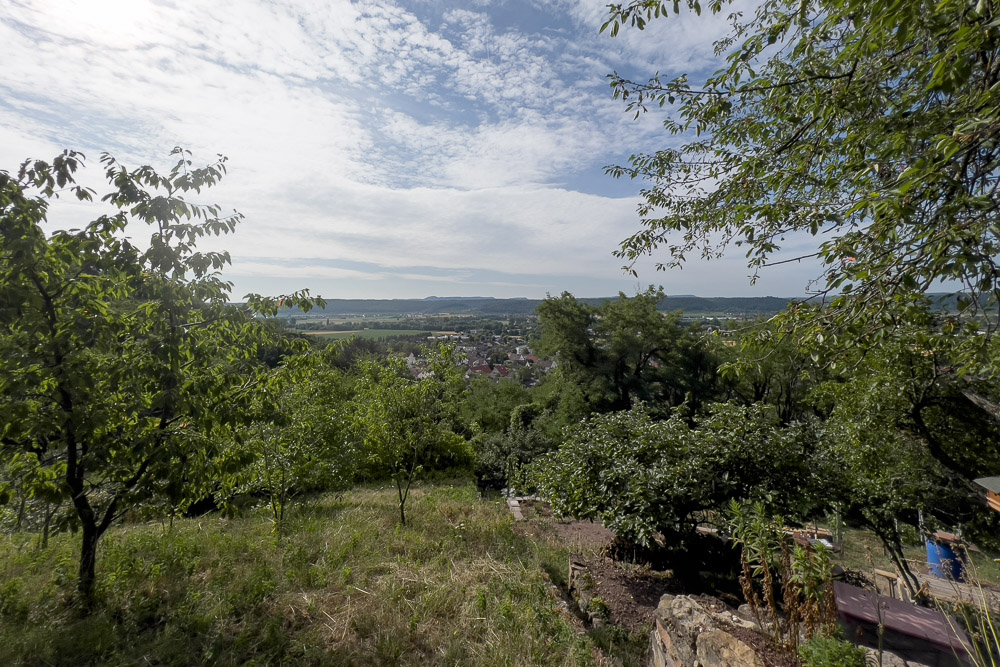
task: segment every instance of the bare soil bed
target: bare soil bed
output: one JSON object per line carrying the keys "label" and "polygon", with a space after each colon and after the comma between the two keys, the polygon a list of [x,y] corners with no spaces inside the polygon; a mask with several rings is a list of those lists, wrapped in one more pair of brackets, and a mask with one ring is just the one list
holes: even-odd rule
{"label": "bare soil bed", "polygon": [[561,519],[555,517],[547,503],[536,501],[521,501],[520,506],[526,521],[517,524],[517,530],[526,536],[553,541],[571,550],[576,561],[586,566],[595,586],[594,596],[602,599],[610,611],[610,622],[631,632],[637,632],[652,625],[659,600],[663,594],[683,592],[683,587],[673,576],[671,571],[656,570],[648,566],[613,560],[607,555],[616,535],[598,522]]}

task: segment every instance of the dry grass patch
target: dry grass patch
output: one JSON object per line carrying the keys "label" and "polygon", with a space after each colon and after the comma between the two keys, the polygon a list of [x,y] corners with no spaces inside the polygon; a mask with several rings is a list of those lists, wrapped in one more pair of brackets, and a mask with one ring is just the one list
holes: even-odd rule
{"label": "dry grass patch", "polygon": [[111,531],[103,545],[98,568],[100,607],[84,618],[73,604],[76,539],[58,535],[45,551],[37,551],[32,535],[0,537],[0,665],[105,664],[302,664],[306,665],[405,664],[593,664],[601,659],[594,642],[561,610],[547,575],[564,567],[566,553],[513,534],[510,518],[501,504],[481,501],[470,482],[421,486],[411,498],[412,526],[398,527],[395,489],[363,488],[339,497],[320,497],[298,508],[290,516],[286,536],[278,542],[263,510],[234,520],[211,517],[176,521],[172,530],[159,524],[132,525]]}

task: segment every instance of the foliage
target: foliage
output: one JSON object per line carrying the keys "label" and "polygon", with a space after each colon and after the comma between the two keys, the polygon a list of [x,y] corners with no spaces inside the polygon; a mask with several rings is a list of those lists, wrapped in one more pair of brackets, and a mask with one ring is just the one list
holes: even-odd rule
{"label": "foliage", "polygon": [[960,635],[961,645],[972,664],[978,667],[995,667],[1000,659],[1000,615],[991,603],[992,590],[984,586],[984,581],[971,558],[966,553],[966,563],[969,568],[972,594],[969,599],[948,605],[938,601],[938,606],[948,620],[953,630],[965,631],[965,640]]}
{"label": "foliage", "polygon": [[622,537],[647,546],[659,532],[673,544],[681,543],[710,510],[725,510],[730,500],[769,500],[777,507],[799,515],[811,509],[812,495],[808,487],[811,478],[806,463],[813,443],[807,429],[800,427],[780,429],[772,411],[761,405],[711,404],[703,416],[693,417],[681,410],[665,420],[655,422],[641,404],[629,411],[601,414],[568,429],[560,449],[539,459],[533,468],[534,481],[557,513],[584,519],[599,519]]}
{"label": "foliage", "polygon": [[799,647],[799,654],[804,667],[866,667],[866,652],[864,648],[838,638],[829,636],[818,635],[812,637]]}
{"label": "foliage", "polygon": [[817,459],[817,471],[827,485],[826,496],[875,532],[914,595],[919,588],[905,562],[898,522],[916,523],[918,508],[951,526],[987,512],[975,488],[955,475],[956,471],[973,477],[992,473],[996,465],[997,425],[962,393],[982,384],[957,377],[947,361],[955,343],[950,337],[929,335],[924,328],[916,327],[872,351],[837,378],[814,389],[812,401],[824,418],[819,428],[821,452]]}
{"label": "foliage", "polygon": [[0,470],[0,492],[7,496],[6,500],[0,499],[0,505],[13,500],[12,506],[6,513],[6,521],[0,522],[0,527],[15,532],[25,530],[41,531],[41,546],[46,546],[50,531],[64,529],[74,519],[74,514],[65,512],[65,499],[61,484],[64,472],[58,467],[41,465],[36,456],[18,451],[7,458],[4,466]]}
{"label": "foliage", "polygon": [[[652,107],[665,107],[664,128],[685,143],[632,157],[627,165],[608,168],[611,174],[644,180],[641,230],[623,242],[618,255],[629,261],[666,249],[661,267],[680,265],[692,252],[715,257],[728,245],[742,246],[755,273],[772,263],[776,252],[812,236],[823,272],[814,290],[828,298],[827,309],[794,308],[785,315],[805,339],[828,342],[843,337],[869,345],[892,333],[897,310],[942,280],[961,291],[960,307],[979,312],[1000,293],[1000,232],[995,224],[1000,194],[1000,7],[995,0],[919,0],[886,4],[851,0],[767,0],[751,16],[734,15],[732,32],[716,44],[717,53],[728,53],[727,65],[703,81],[691,82],[687,74],[656,76],[642,84],[612,75],[613,92],[637,115]],[[606,27],[613,35],[625,24],[642,30],[648,20],[668,15],[669,4],[660,0],[634,0],[612,6]],[[981,369],[982,342],[967,347],[961,365]],[[713,0],[706,5],[715,14],[730,3]],[[700,12],[699,0],[687,0],[687,6]]]}
{"label": "foliage", "polygon": [[331,348],[291,358],[270,376],[256,396],[262,418],[241,434],[238,447],[251,462],[230,481],[230,493],[262,494],[267,498],[277,532],[281,532],[286,511],[295,497],[303,493],[345,489],[354,480],[356,452],[351,441],[348,408],[352,387],[350,379],[333,367],[331,362],[337,357],[337,348]]}
{"label": "foliage", "polygon": [[801,350],[791,336],[785,335],[770,322],[756,322],[742,331],[742,339],[747,342],[742,348],[721,346],[716,353],[719,358],[723,392],[728,399],[750,404],[758,402],[773,406],[781,422],[787,424],[808,419],[813,415],[807,399],[810,390],[827,376],[825,369]]}
{"label": "foliage", "polygon": [[[251,392],[264,380],[268,369],[257,360],[258,344],[274,338],[247,310],[229,306],[228,285],[216,273],[230,261],[226,252],[197,252],[195,243],[204,236],[230,233],[242,217],[237,213],[223,215],[218,207],[188,202],[187,197],[217,183],[225,171],[225,158],[205,167],[193,168],[187,153],[175,148],[178,161],[165,176],[146,166],[129,170],[107,154],[101,157],[112,191],[103,198],[116,212],[103,214],[80,229],[45,234],[43,227],[51,200],[67,190],[81,200],[92,200],[93,191],[74,185],[73,174],[82,163],[81,155],[67,151],[50,163],[26,161],[15,176],[0,171],[0,407],[2,454],[34,457],[39,471],[58,471],[60,494],[72,503],[82,536],[78,585],[85,602],[93,595],[97,542],[119,516],[138,504],[158,497],[181,509],[211,491],[223,461],[219,456],[230,425],[246,421]],[[131,223],[152,227],[148,244],[138,248],[123,236]],[[256,310],[275,311],[278,301],[253,295],[248,300]],[[287,300],[306,307],[311,302],[301,293]]]}
{"label": "foliage", "polygon": [[525,467],[541,455],[553,449],[552,443],[533,427],[514,423],[507,431],[500,433],[486,433],[476,436],[472,442],[476,457],[475,472],[480,487],[500,490],[506,488],[513,490],[526,491],[531,487],[531,482],[524,478]]}
{"label": "foliage", "polygon": [[473,430],[479,430],[486,433],[503,433],[510,426],[512,413],[521,406],[531,402],[529,391],[520,383],[510,379],[502,379],[498,381],[477,375],[469,379],[467,388],[463,394],[460,409],[462,423],[469,424]]}
{"label": "foliage", "polygon": [[741,549],[741,573],[739,579],[745,597],[761,628],[770,626],[778,643],[797,646],[801,629],[807,638],[830,635],[835,627],[837,615],[832,582],[832,567],[829,551],[821,546],[807,547],[791,543],[791,538],[783,532],[784,520],[779,516],[770,516],[761,502],[744,506],[733,500],[728,509],[727,529]]}
{"label": "foliage", "polygon": [[406,525],[405,506],[413,480],[426,468],[444,468],[468,463],[471,458],[468,445],[462,437],[456,434],[458,395],[465,385],[453,358],[453,348],[441,348],[431,359],[432,374],[422,379],[413,379],[404,360],[396,355],[383,359],[369,359],[358,363],[353,406],[349,419],[359,444],[359,452],[362,458],[362,473],[374,478],[389,477],[394,481],[398,492],[400,524]]}
{"label": "foliage", "polygon": [[657,311],[664,292],[651,288],[631,298],[622,295],[599,306],[592,306],[564,292],[559,298],[547,298],[537,309],[542,330],[540,349],[558,359],[557,372],[564,384],[577,388],[586,407],[586,412],[576,415],[577,420],[592,411],[626,410],[637,400],[647,402],[652,406],[676,406],[687,400],[696,406],[712,397],[717,363],[694,330],[681,327],[679,313],[665,315]]}
{"label": "foliage", "polygon": [[533,422],[545,411],[541,403],[531,402],[538,390],[528,390],[519,382],[509,379],[494,380],[482,377],[474,377],[469,380],[467,389],[463,394],[460,413],[463,422],[470,425],[472,447],[475,454],[475,473],[480,487],[498,490],[523,486],[522,469],[539,455],[553,448],[553,441],[534,426]]}

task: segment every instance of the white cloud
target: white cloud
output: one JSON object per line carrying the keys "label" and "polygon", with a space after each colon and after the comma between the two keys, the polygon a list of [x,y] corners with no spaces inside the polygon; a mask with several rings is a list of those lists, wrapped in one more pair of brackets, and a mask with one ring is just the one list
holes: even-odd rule
{"label": "white cloud", "polygon": [[[251,278],[342,280],[358,286],[445,282],[540,290],[578,277],[621,284],[620,262],[610,253],[636,227],[635,198],[581,192],[577,175],[623,159],[633,147],[660,146],[664,138],[654,116],[633,124],[610,96],[604,74],[622,64],[637,68],[659,62],[678,67],[704,62],[720,22],[671,17],[646,31],[611,40],[595,33],[606,9],[602,0],[546,6],[548,15],[500,24],[491,2],[397,4],[388,0],[308,2],[289,0],[226,0],[197,6],[168,0],[97,0],[54,3],[37,0],[0,0],[0,167],[13,168],[27,155],[46,157],[67,146],[86,151],[95,167],[97,152],[108,149],[127,163],[171,164],[165,153],[180,143],[204,161],[221,152],[229,156],[230,173],[221,186],[201,199],[240,209],[248,219],[235,237],[210,241],[209,246],[231,249],[237,283]],[[78,225],[91,209],[67,203],[52,212],[55,224]],[[343,262],[366,262],[369,266],[344,268]]]}

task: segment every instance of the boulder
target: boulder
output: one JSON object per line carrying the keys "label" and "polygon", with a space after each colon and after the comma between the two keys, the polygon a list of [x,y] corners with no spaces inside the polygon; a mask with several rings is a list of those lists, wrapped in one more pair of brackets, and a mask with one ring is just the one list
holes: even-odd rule
{"label": "boulder", "polygon": [[661,597],[656,614],[662,625],[672,636],[677,654],[684,665],[694,666],[697,655],[697,637],[704,632],[716,628],[709,615],[697,601],[688,596],[676,596],[667,594]]}
{"label": "boulder", "polygon": [[678,652],[671,635],[663,626],[658,618],[651,633],[650,642],[650,656],[649,667],[687,667]]}
{"label": "boulder", "polygon": [[750,646],[725,631],[719,630],[711,630],[698,635],[696,642],[696,657],[701,667],[765,667],[763,661]]}

